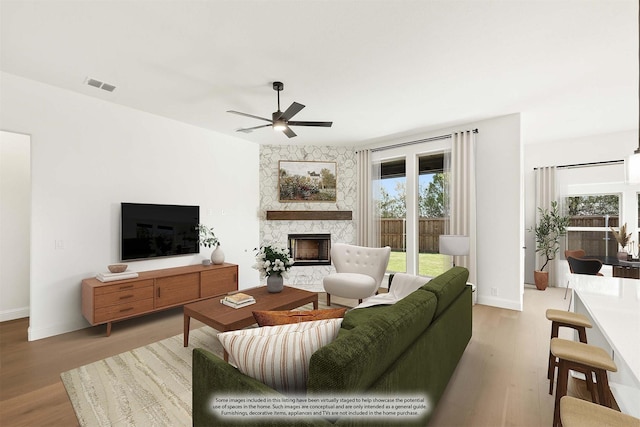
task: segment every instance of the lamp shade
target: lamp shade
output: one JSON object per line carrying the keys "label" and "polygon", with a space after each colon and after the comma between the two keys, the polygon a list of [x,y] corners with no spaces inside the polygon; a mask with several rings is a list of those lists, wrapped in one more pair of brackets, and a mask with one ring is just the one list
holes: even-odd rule
{"label": "lamp shade", "polygon": [[439,235],[439,253],[442,254],[456,256],[460,256],[469,255],[469,250],[470,246],[469,237],[461,235]]}
{"label": "lamp shade", "polygon": [[637,149],[636,152],[628,157],[625,161],[626,182],[630,184],[635,184],[640,183],[640,153]]}

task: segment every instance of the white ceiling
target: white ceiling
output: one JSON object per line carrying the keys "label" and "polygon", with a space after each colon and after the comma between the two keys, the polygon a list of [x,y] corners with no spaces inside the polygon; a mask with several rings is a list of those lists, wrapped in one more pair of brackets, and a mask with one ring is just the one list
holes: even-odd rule
{"label": "white ceiling", "polygon": [[[452,0],[396,1],[334,0],[280,1],[276,0],[124,1],[1,1],[1,67],[4,71],[258,143],[353,144],[427,131],[521,111],[523,141],[527,143],[638,129],[638,0]],[[234,132],[237,128],[261,125],[265,122],[226,113],[229,108],[268,118],[276,108],[276,93],[270,86],[275,79],[286,84],[281,96],[282,111],[294,101],[307,105],[293,120],[334,121],[333,128],[294,127],[297,137],[290,139],[266,127],[249,134]],[[87,76],[117,85],[113,94],[83,84]]]}

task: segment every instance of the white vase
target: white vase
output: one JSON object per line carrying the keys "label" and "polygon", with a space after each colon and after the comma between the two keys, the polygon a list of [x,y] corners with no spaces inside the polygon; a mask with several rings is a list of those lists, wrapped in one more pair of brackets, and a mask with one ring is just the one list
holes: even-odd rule
{"label": "white vase", "polygon": [[273,293],[278,293],[282,291],[284,286],[283,281],[283,277],[279,275],[273,275],[267,276],[267,288],[268,292]]}
{"label": "white vase", "polygon": [[216,265],[223,264],[225,260],[225,255],[222,249],[221,248],[219,244],[212,252],[211,255],[211,262]]}

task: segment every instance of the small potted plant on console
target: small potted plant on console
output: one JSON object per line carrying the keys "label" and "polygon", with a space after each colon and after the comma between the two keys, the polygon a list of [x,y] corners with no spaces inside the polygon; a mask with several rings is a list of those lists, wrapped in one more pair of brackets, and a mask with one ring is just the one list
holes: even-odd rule
{"label": "small potted plant on console", "polygon": [[[200,245],[209,248],[214,248],[211,254],[211,263],[216,264],[220,264],[224,263],[225,258],[224,253],[220,248],[220,241],[216,236],[214,232],[212,227],[208,227],[202,224],[198,224],[196,227],[199,233],[199,241]],[[207,261],[205,260],[203,264]]]}

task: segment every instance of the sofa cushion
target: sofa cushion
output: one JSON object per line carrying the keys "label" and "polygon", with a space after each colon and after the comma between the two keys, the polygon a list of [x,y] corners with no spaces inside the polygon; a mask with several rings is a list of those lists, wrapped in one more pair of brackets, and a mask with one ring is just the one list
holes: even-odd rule
{"label": "sofa cushion", "polygon": [[315,351],[333,341],[337,335],[343,318],[337,318],[292,324],[255,328],[226,332],[218,334],[218,338],[229,355],[229,360],[234,363],[241,372],[283,393],[304,393],[308,375],[309,360]]}
{"label": "sofa cushion", "polygon": [[416,334],[422,332],[430,323],[434,313],[429,311],[431,309],[425,309],[426,306],[433,306],[435,313],[436,301],[434,295],[423,292],[413,293],[392,305],[382,305],[350,310],[345,314],[345,318],[342,325],[342,329],[352,329],[359,325],[363,324],[379,317],[396,316],[400,314],[418,313],[420,318],[420,326]]}
{"label": "sofa cushion", "polygon": [[290,311],[254,311],[253,316],[260,327],[281,325],[334,318],[343,318],[347,308],[330,308],[332,309],[312,310]]}
{"label": "sofa cushion", "polygon": [[454,267],[444,273],[434,278],[419,289],[421,289],[429,291],[435,294],[438,300],[435,316],[439,316],[459,295],[464,289],[470,272],[466,268],[460,267]]}
{"label": "sofa cushion", "polygon": [[344,326],[336,340],[313,354],[310,365],[308,390],[315,392],[348,391],[366,390],[430,325],[436,309],[437,299],[432,293],[418,290],[393,305],[370,307],[347,312],[343,321]]}

